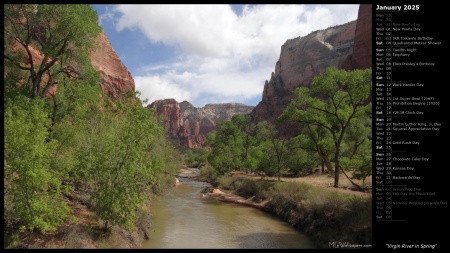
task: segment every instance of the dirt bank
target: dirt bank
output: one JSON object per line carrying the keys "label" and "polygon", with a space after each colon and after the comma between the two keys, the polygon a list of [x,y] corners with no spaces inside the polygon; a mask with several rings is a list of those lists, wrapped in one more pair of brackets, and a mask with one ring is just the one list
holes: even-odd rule
{"label": "dirt bank", "polygon": [[246,199],[242,197],[235,194],[223,192],[222,190],[216,188],[212,190],[214,192],[202,194],[202,197],[209,197],[220,200],[225,202],[229,202],[239,204],[256,208],[260,209],[264,209],[264,205],[268,202],[266,201],[259,203],[253,202],[253,197]]}

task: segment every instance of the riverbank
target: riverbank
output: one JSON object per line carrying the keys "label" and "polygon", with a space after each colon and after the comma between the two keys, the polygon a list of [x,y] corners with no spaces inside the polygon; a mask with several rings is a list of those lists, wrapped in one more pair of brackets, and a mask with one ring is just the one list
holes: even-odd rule
{"label": "riverbank", "polygon": [[[301,177],[280,177],[280,182],[300,182],[309,184],[315,187],[326,189],[330,191],[361,196],[368,197],[372,197],[372,178],[368,177],[365,181],[364,185],[367,191],[360,191],[353,186],[349,179],[345,177],[343,173],[340,174],[339,181],[339,188],[334,187],[334,173],[333,175],[321,173],[319,170],[309,175]],[[253,174],[247,174],[242,171],[235,171],[231,173],[232,177],[236,178],[237,177],[242,178],[255,179],[253,180],[261,179],[269,181],[276,181],[279,179],[276,177],[269,177],[267,176],[263,177]],[[363,185],[363,181],[354,179],[353,181],[359,185]]]}
{"label": "riverbank", "polygon": [[330,242],[345,242],[352,245],[356,248],[370,248],[372,241],[372,215],[371,192],[360,192],[352,190],[343,182],[343,188],[330,187],[328,183],[329,179],[327,175],[313,175],[309,178],[303,177],[300,182],[294,178],[282,178],[282,182],[278,182],[277,179],[265,178],[244,174],[237,172],[228,177],[222,177],[216,181],[222,182],[217,188],[212,188],[201,196],[214,198],[222,201],[240,204],[260,209],[273,214],[284,220],[300,231],[310,236],[316,243],[318,248],[330,248]]}
{"label": "riverbank", "polygon": [[268,201],[263,202],[259,203],[253,201],[254,197],[255,196],[246,199],[246,198],[240,196],[233,193],[228,193],[224,192],[218,188],[214,188],[211,192],[202,194],[202,197],[208,197],[216,199],[221,201],[239,204],[263,210]]}
{"label": "riverbank", "polygon": [[44,234],[36,231],[23,233],[20,237],[16,234],[11,233],[16,231],[9,232],[7,239],[5,230],[4,248],[7,249],[139,249],[143,241],[148,239],[148,232],[152,224],[152,216],[150,212],[150,204],[156,193],[161,194],[168,189],[176,186],[177,181],[174,175],[166,175],[160,179],[160,185],[151,192],[148,192],[148,198],[146,203],[143,203],[141,209],[136,212],[137,218],[132,229],[127,229],[116,225],[112,225],[105,231],[103,222],[97,215],[93,204],[90,199],[90,193],[88,187],[82,184],[78,185],[70,194],[65,196],[64,201],[66,201],[71,211],[71,218],[68,219],[54,231],[50,231]]}
{"label": "riverbank", "polygon": [[[279,193],[268,198],[267,188],[276,185],[277,179],[266,177],[262,180],[260,176],[250,175],[240,172],[234,172],[230,178],[220,180],[226,187],[211,188],[210,192],[199,193],[199,197],[207,197],[260,209],[279,217],[314,239],[319,248],[326,248],[329,241],[356,242],[371,243],[371,220],[369,225],[368,219],[371,219],[371,209],[363,199],[370,199],[371,193],[359,193],[348,189],[344,180],[341,181],[345,188],[337,188],[329,187],[328,181],[331,179],[326,175],[313,175],[303,178],[280,178],[286,188],[273,188],[272,191]],[[132,249],[140,248],[141,243],[146,237],[146,232],[151,226],[151,215],[149,210],[143,209],[139,214],[135,231],[130,231],[113,225],[107,234],[102,229],[102,224],[89,201],[88,192],[80,189],[73,192],[67,199],[75,219],[69,220],[55,231],[44,235],[38,233],[32,234],[30,238],[24,236],[22,240],[24,245],[27,239],[31,239],[31,248],[38,249],[62,249],[66,248],[91,249],[111,248]],[[185,168],[179,170],[177,176],[189,180],[196,179],[200,171],[196,169],[189,169]],[[289,183],[297,182],[301,180],[305,183],[309,181],[310,185],[322,190],[301,186],[299,190]],[[350,200],[344,196],[364,197]],[[174,186],[181,183],[175,180]],[[14,248],[23,248],[18,245]],[[370,210],[370,217],[367,215]],[[299,195],[302,199],[298,199]],[[346,221],[344,225],[342,221]]]}

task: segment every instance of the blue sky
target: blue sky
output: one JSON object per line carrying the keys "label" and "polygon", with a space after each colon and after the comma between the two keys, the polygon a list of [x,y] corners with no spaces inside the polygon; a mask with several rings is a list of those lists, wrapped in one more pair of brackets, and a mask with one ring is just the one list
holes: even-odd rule
{"label": "blue sky", "polygon": [[356,20],[359,6],[353,4],[331,5],[280,5],[217,5],[200,4],[178,5],[143,5],[139,4],[125,5],[90,5],[97,11],[100,25],[104,30],[112,46],[133,77],[141,99],[148,99],[148,104],[158,99],[174,98],[179,102],[186,100],[198,108],[210,103],[236,102],[254,106],[261,100],[265,80],[270,79],[271,72],[275,71],[275,63],[279,58],[281,46],[289,39],[306,35],[314,31]]}

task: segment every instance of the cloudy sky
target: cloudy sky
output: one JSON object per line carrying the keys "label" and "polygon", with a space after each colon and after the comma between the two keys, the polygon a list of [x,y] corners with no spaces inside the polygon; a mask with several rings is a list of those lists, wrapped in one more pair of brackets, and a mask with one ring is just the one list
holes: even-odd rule
{"label": "cloudy sky", "polygon": [[280,5],[193,5],[142,5],[135,4],[131,5],[92,5],[99,15],[99,23],[103,28],[112,46],[132,75],[142,100],[148,99],[148,104],[158,99],[174,98],[179,102],[186,100],[198,108],[210,103],[236,102],[254,106],[261,100],[264,84],[275,69],[275,63],[279,58],[281,46],[289,39],[306,35],[314,31],[356,20],[359,6],[350,4],[336,5]]}

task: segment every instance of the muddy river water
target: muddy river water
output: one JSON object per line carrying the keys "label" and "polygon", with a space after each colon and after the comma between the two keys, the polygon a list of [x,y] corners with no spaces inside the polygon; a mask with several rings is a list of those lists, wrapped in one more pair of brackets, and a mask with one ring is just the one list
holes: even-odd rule
{"label": "muddy river water", "polygon": [[153,200],[151,211],[153,216],[152,221],[153,225],[149,234],[150,239],[144,242],[141,248],[178,249],[189,249],[206,248],[210,249],[271,248],[277,249],[290,248],[315,248],[314,244],[308,237],[280,219],[255,208],[243,206],[236,204],[223,202],[207,197],[202,197],[201,190],[210,184],[185,178],[179,178],[182,184],[167,191],[161,196]]}

